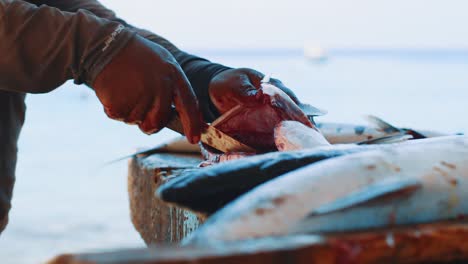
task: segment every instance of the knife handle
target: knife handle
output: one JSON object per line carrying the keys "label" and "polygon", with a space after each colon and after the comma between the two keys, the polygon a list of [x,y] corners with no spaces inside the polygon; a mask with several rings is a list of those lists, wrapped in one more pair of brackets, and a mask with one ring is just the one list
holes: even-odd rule
{"label": "knife handle", "polygon": [[183,135],[184,135],[184,130],[179,116],[177,112],[173,107],[171,110],[171,116],[168,123],[167,123],[166,127],[170,129]]}

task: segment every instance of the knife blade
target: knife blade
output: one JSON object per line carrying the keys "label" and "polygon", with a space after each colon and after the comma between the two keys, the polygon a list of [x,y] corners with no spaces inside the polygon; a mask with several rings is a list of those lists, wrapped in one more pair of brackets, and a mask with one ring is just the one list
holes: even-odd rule
{"label": "knife blade", "polygon": [[[205,129],[201,134],[201,142],[220,151],[224,153],[229,152],[246,152],[255,153],[256,150],[242,143],[221,131],[215,128],[214,126],[208,125]],[[181,134],[185,134],[184,133],[182,125],[180,118],[175,110],[173,110],[172,116],[169,122],[166,127],[172,130]]]}

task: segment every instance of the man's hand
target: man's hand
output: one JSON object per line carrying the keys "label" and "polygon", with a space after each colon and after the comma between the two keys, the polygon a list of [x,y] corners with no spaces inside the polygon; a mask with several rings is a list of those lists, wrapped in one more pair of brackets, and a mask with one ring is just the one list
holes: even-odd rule
{"label": "man's hand", "polygon": [[[256,96],[261,85],[261,81],[264,77],[264,74],[248,68],[241,68],[237,69],[230,69],[220,73],[214,77],[209,86],[209,92],[210,98],[217,110],[222,114],[228,111],[237,105],[254,105],[259,103]],[[270,82],[271,83],[285,92],[296,104],[301,104],[295,94],[280,81],[271,77]]]}
{"label": "man's hand", "polygon": [[199,141],[202,122],[196,97],[185,75],[172,55],[165,49],[159,45],[138,36],[129,42],[125,48],[116,56],[112,60],[97,77],[92,85],[107,114],[111,118],[133,124],[137,124],[142,131],[148,134],[155,133],[165,127],[171,115],[171,105],[174,104],[181,118],[185,134],[190,142],[195,143]]}

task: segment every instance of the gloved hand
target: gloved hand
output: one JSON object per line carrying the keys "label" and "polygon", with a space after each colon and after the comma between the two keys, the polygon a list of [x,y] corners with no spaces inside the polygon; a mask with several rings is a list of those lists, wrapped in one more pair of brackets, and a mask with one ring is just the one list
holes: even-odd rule
{"label": "gloved hand", "polygon": [[97,77],[92,85],[107,114],[111,118],[131,124],[137,124],[142,131],[148,134],[155,133],[165,127],[171,115],[171,105],[174,104],[181,119],[185,134],[191,143],[199,142],[202,123],[201,115],[196,97],[184,73],[172,55],[161,46],[136,35],[112,60]]}
{"label": "gloved hand", "polygon": [[[261,81],[265,75],[252,69],[244,68],[240,68],[238,69],[231,69],[221,72],[212,79],[209,86],[209,93],[211,101],[221,114],[225,113],[235,106],[240,104],[247,105],[254,105],[259,103],[255,95],[260,87]],[[271,77],[270,83],[284,91],[296,104],[301,104],[295,94],[280,81]]]}

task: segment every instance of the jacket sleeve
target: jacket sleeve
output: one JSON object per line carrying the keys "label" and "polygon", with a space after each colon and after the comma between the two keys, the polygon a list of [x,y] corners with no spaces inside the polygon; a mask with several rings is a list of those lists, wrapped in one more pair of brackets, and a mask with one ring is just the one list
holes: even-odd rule
{"label": "jacket sleeve", "polygon": [[0,89],[17,92],[40,93],[51,91],[70,79],[74,79],[77,84],[85,83],[90,85],[98,74],[106,65],[127,43],[135,33],[127,29],[120,23],[99,18],[87,11],[81,10],[75,13],[63,12],[56,8],[45,6],[38,7],[20,0],[0,0]]}
{"label": "jacket sleeve", "polygon": [[96,0],[31,0],[31,2],[37,5],[42,4],[55,7],[61,10],[71,12],[77,12],[81,9],[88,11],[99,17],[118,22],[124,25],[128,28],[134,31],[141,36],[166,48],[175,58],[184,71],[194,90],[200,103],[205,120],[209,122],[213,121],[218,115],[217,111],[209,98],[208,87],[211,80],[215,75],[229,68],[220,64],[213,63],[205,59],[185,52],[179,49],[173,44],[164,38],[147,30],[137,28],[127,23],[123,20],[117,17],[115,13],[104,6]]}

